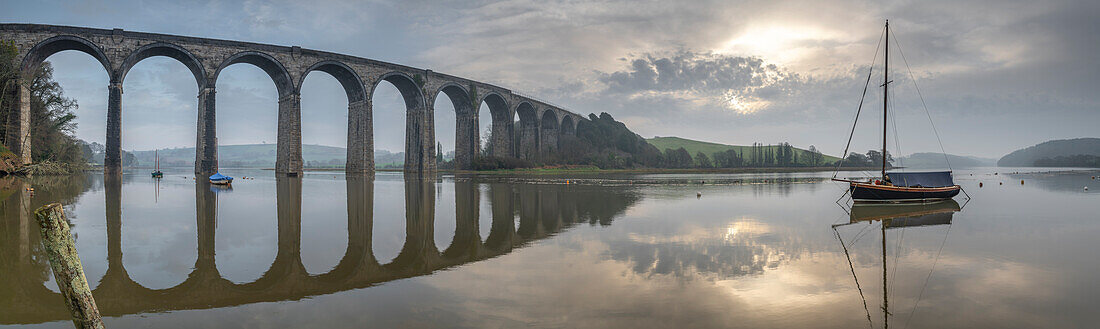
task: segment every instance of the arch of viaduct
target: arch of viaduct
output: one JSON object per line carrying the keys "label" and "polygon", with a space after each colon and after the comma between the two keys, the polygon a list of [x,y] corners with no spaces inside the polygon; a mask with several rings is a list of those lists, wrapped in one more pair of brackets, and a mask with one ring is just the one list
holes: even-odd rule
{"label": "arch of viaduct", "polygon": [[[208,183],[196,183],[197,258],[193,270],[182,283],[163,289],[148,288],[133,280],[123,264],[121,243],[123,218],[121,209],[122,185],[120,176],[106,175],[103,187],[106,199],[107,270],[93,291],[100,312],[108,316],[179,310],[218,308],[252,303],[292,300],[373,286],[385,282],[429,274],[436,271],[507,254],[532,242],[550,237],[580,223],[607,224],[631,204],[632,197],[610,196],[606,190],[578,190],[576,186],[488,183],[492,222],[488,235],[481,238],[479,225],[480,183],[456,180],[456,227],[450,246],[437,246],[434,239],[435,184],[430,180],[412,178],[405,181],[405,241],[398,255],[386,264],[375,258],[372,247],[374,181],[372,176],[348,176],[347,183],[348,244],[340,261],[327,273],[313,274],[306,272],[301,256],[302,180],[294,177],[279,177],[276,184],[278,245],[275,259],[261,277],[252,282],[236,283],[222,277],[215,263],[215,233],[217,221],[217,198]],[[0,320],[0,324],[37,323],[69,319],[59,294],[49,290],[45,276],[29,275],[32,264],[31,245],[37,244],[37,231],[29,228],[33,223],[28,193],[18,189],[7,204],[20,209],[5,209],[5,214],[20,212],[21,221],[31,223],[12,230],[1,229],[0,272],[5,278],[0,284],[0,291],[8,291],[0,299],[0,305],[10,317]]]}
{"label": "arch of viaduct", "polygon": [[405,172],[433,172],[436,164],[434,102],[439,93],[445,94],[454,105],[456,113],[456,168],[468,169],[479,150],[478,110],[487,103],[492,119],[492,150],[494,156],[536,159],[540,155],[556,152],[561,135],[573,134],[577,124],[586,117],[516,93],[502,87],[423,69],[341,54],[294,47],[129,31],[32,24],[0,24],[0,40],[13,42],[18,49],[14,64],[22,70],[20,87],[13,90],[14,110],[6,119],[5,145],[27,163],[31,162],[30,141],[30,96],[26,84],[47,57],[60,51],[73,50],[89,54],[104,66],[109,78],[106,136],[105,172],[121,172],[121,132],[123,82],[132,67],[148,57],[164,56],[176,59],[191,71],[198,87],[197,127],[195,171],[198,175],[217,172],[216,84],[220,72],[230,65],[244,63],[259,67],[272,79],[279,94],[276,174],[299,175],[302,171],[300,88],[307,74],[313,71],[325,72],[338,80],[346,93],[348,102],[347,172],[372,172],[374,167],[372,94],[382,80],[392,84],[400,91],[406,107]]}

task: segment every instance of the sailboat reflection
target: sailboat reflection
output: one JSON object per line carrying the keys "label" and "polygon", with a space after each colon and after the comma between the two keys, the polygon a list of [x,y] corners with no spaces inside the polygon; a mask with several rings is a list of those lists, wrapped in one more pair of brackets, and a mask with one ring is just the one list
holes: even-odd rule
{"label": "sailboat reflection", "polygon": [[[892,205],[888,204],[869,204],[853,206],[849,214],[849,222],[845,223],[832,225],[835,236],[840,243],[845,255],[866,313],[869,327],[874,327],[870,312],[848,248],[864,235],[865,231],[861,230],[850,243],[845,243],[837,228],[858,223],[870,223],[880,221],[882,266],[883,296],[882,310],[883,314],[883,328],[888,328],[891,314],[889,307],[887,272],[887,229],[935,226],[940,225],[951,225],[954,213],[961,211],[960,205],[952,199],[942,201],[933,203]],[[910,320],[922,296],[928,282],[931,278],[949,232],[949,226],[936,254],[935,259],[915,302],[906,322]]]}
{"label": "sailboat reflection", "polygon": [[849,224],[867,221],[884,221],[885,228],[890,228],[935,225],[950,224],[954,213],[961,210],[960,204],[953,200],[945,200],[945,201],[923,204],[878,205],[874,204],[859,204],[852,206]]}

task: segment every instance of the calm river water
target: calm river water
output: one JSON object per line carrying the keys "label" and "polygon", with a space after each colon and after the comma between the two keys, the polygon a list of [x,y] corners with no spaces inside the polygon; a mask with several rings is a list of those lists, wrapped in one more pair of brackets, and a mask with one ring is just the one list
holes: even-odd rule
{"label": "calm river water", "polygon": [[105,178],[102,174],[1,181],[0,254],[0,326],[72,328],[42,251],[36,225],[28,212],[48,202],[62,202],[71,221],[85,271],[107,327],[213,327],[302,328],[371,327],[557,328],[884,327],[883,304],[889,308],[888,325],[899,328],[958,327],[979,328],[1096,327],[1100,288],[1100,200],[1100,171],[985,168],[956,171],[956,180],[974,199],[918,207],[858,208],[851,212],[836,203],[846,186],[826,180],[830,173],[720,175],[646,175],[469,177],[445,175],[435,180],[404,179],[400,174],[383,173],[367,178],[320,172],[297,178],[274,178],[270,171],[225,170],[237,178],[231,191],[196,182],[187,170],[169,171],[157,182],[143,172]]}

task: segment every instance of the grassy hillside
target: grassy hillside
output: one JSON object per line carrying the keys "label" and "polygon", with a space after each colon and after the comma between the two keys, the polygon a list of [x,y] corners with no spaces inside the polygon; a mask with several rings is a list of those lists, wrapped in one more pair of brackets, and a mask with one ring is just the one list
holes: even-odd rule
{"label": "grassy hillside", "polygon": [[[703,152],[709,156],[719,152],[723,152],[730,149],[734,149],[738,152],[750,152],[751,146],[730,145],[692,140],[676,137],[656,137],[645,140],[662,151],[666,149],[677,149],[683,147],[687,152],[693,156],[699,152]],[[805,162],[809,157],[809,151],[795,147],[796,152],[801,162]],[[827,155],[823,155],[823,161],[827,163],[833,163],[840,159],[836,157]],[[764,147],[773,149],[777,146],[768,146]]]}
{"label": "grassy hillside", "polygon": [[1078,155],[1100,156],[1100,138],[1079,138],[1077,139],[1055,140],[1042,143],[1026,148],[1015,151],[1001,158],[997,163],[998,166],[1036,166],[1035,161],[1046,158],[1066,157]]}

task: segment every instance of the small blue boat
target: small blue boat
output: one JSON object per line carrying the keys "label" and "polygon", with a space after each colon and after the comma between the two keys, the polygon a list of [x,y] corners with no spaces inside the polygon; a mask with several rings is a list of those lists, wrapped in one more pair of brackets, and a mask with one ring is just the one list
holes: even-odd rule
{"label": "small blue boat", "polygon": [[233,177],[223,175],[219,173],[214,173],[216,174],[209,176],[209,180],[211,184],[220,185],[230,185],[233,179]]}

